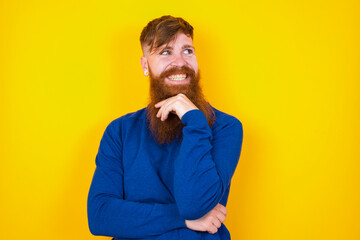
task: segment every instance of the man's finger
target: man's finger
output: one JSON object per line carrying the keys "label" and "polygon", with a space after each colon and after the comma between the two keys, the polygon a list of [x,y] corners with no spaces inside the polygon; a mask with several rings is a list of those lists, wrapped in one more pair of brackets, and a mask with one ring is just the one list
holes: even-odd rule
{"label": "man's finger", "polygon": [[172,99],[167,99],[169,100],[165,102],[162,106],[159,111],[160,111],[159,118],[161,115],[161,121],[163,121],[167,119],[168,115],[172,110],[173,112],[173,107],[172,105],[174,100]]}
{"label": "man's finger", "polygon": [[159,117],[160,117],[164,109],[164,108],[170,99],[171,98],[167,99],[166,99],[154,105],[158,107],[156,108],[160,108],[156,116]]}
{"label": "man's finger", "polygon": [[172,105],[168,105],[170,106],[166,106],[168,107],[163,111],[161,120],[164,121],[169,117],[167,116],[171,113],[170,112],[174,111],[174,106]]}
{"label": "man's finger", "polygon": [[227,211],[226,207],[222,206],[224,205],[218,204],[216,207],[216,209],[220,211],[226,216],[227,215]]}
{"label": "man's finger", "polygon": [[217,216],[218,220],[222,223],[226,220],[226,216],[222,213],[220,211],[218,215],[217,213]]}
{"label": "man's finger", "polygon": [[170,112],[175,112],[173,113],[177,114],[175,105],[177,100],[176,98],[169,98],[162,106],[160,109],[161,111],[161,120],[163,121],[167,119]]}
{"label": "man's finger", "polygon": [[154,105],[156,108],[159,108],[164,105],[164,103],[175,98],[177,96],[172,96],[174,97],[170,97],[159,102]]}
{"label": "man's finger", "polygon": [[154,105],[156,108],[160,108],[164,103],[164,102],[168,100],[169,99],[164,99],[166,100],[163,100],[159,102]]}
{"label": "man's finger", "polygon": [[166,109],[169,104],[170,104],[171,100],[170,98],[165,100],[164,99],[161,103],[160,101],[161,105],[161,106],[156,116],[159,118],[163,115],[163,113]]}
{"label": "man's finger", "polygon": [[220,223],[219,219],[215,219],[217,220],[213,221],[213,225],[218,228],[222,227],[221,226],[221,221]]}
{"label": "man's finger", "polygon": [[214,234],[218,231],[218,228],[213,225],[208,229],[208,231],[209,233]]}

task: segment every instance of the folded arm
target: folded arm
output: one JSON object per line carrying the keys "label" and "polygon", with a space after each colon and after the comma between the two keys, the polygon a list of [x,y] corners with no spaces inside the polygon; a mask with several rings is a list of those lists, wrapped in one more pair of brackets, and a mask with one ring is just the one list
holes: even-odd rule
{"label": "folded arm", "polygon": [[178,228],[186,228],[184,218],[180,216],[176,204],[164,204],[136,202],[124,200],[123,191],[123,170],[121,160],[121,151],[122,146],[120,138],[120,129],[118,124],[111,123],[106,130],[100,144],[99,151],[96,158],[96,163],[97,167],[94,174],[88,197],[88,221],[90,230],[92,234],[106,236],[130,238],[143,238],[162,234]]}

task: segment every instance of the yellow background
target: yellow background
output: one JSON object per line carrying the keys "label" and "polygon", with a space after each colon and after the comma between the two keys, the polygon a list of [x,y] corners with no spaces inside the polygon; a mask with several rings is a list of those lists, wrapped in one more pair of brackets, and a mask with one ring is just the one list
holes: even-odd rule
{"label": "yellow background", "polygon": [[195,43],[205,94],[214,107],[234,115],[242,121],[244,128],[243,151],[233,180],[228,206],[229,212],[226,223],[234,240],[283,240],[324,239],[360,240],[360,106],[360,72],[359,68],[360,58],[360,2],[356,0],[329,1],[325,0],[285,1],[135,1],[75,1],[71,0],[37,1],[1,0],[0,5],[0,103],[1,110],[0,147],[0,239],[109,239],[90,235],[87,227],[86,200],[95,165],[94,161],[102,134],[109,122],[124,114],[145,107],[148,101],[148,81],[141,72],[139,34],[150,19],[166,14],[183,17],[195,27]]}

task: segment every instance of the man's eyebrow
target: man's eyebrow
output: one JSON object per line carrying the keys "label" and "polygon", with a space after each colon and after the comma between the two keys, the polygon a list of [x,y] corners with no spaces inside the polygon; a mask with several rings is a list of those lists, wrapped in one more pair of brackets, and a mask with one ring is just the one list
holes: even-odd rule
{"label": "man's eyebrow", "polygon": [[173,47],[169,46],[165,46],[163,49],[162,47],[160,51],[169,50],[173,50]]}
{"label": "man's eyebrow", "polygon": [[173,48],[167,45],[163,47],[161,46],[157,48],[153,49],[152,53],[150,54],[160,53],[164,51],[171,50],[173,50]]}
{"label": "man's eyebrow", "polygon": [[191,48],[195,50],[195,47],[189,44],[185,44],[187,45],[183,45],[182,48],[183,49]]}

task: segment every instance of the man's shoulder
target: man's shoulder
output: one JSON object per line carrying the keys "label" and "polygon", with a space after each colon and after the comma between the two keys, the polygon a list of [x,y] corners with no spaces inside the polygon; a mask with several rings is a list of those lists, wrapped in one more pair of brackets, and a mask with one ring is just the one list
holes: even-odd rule
{"label": "man's shoulder", "polygon": [[138,111],[128,113],[124,115],[117,119],[122,119],[122,121],[136,121],[141,119],[145,119],[146,117],[146,108],[141,108],[143,109],[137,110]]}
{"label": "man's shoulder", "polygon": [[138,111],[128,113],[111,121],[109,125],[108,124],[108,128],[118,128],[123,125],[134,124],[139,124],[141,120],[145,120],[146,118],[146,108],[141,108],[143,109],[137,110]]}
{"label": "man's shoulder", "polygon": [[213,133],[215,138],[222,136],[230,134],[233,135],[237,135],[241,138],[242,138],[243,132],[243,127],[241,122],[236,117],[229,114],[216,109],[213,106],[213,108],[215,115],[215,121],[211,128],[212,128]]}
{"label": "man's shoulder", "polygon": [[112,121],[113,122],[117,122],[132,121],[141,119],[146,117],[146,108],[143,108],[134,112],[131,112],[119,117]]}
{"label": "man's shoulder", "polygon": [[227,113],[221,111],[213,107],[211,108],[214,110],[215,116],[215,121],[214,125],[217,126],[215,125],[233,124],[242,126],[242,125],[241,121],[234,116],[231,115]]}

